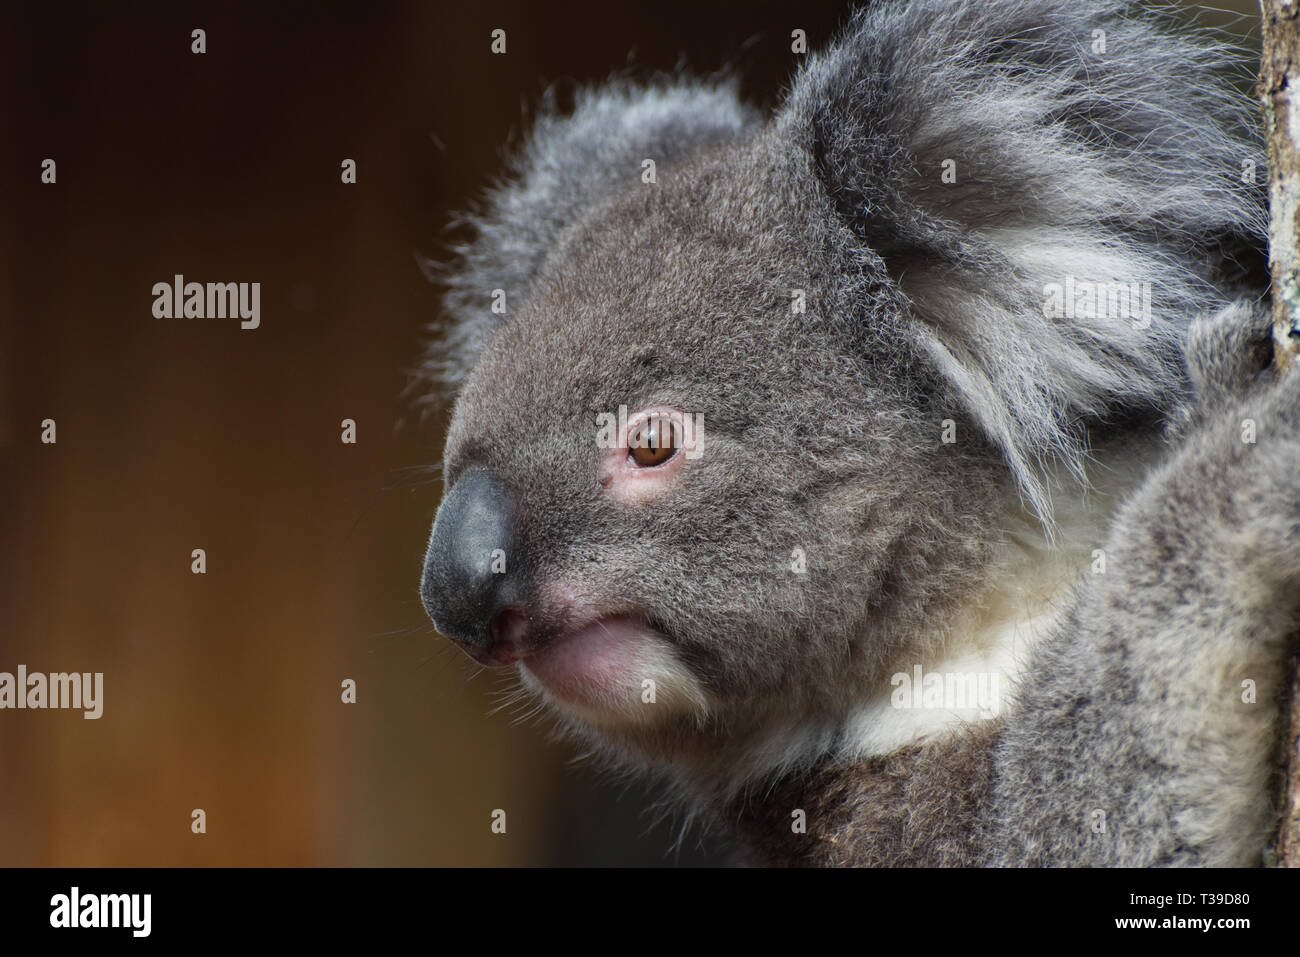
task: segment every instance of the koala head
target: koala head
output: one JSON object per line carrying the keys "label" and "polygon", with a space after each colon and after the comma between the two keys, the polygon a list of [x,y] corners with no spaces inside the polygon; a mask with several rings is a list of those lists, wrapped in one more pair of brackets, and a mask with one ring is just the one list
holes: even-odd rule
{"label": "koala head", "polygon": [[[450,324],[430,368],[458,391],[444,457],[445,494],[428,547],[421,596],[437,628],[483,665],[509,666],[570,725],[650,761],[675,759],[697,742],[758,735],[770,724],[834,716],[880,685],[896,656],[932,639],[988,575],[1008,514],[1026,514],[1051,529],[1047,471],[1078,472],[1096,434],[1155,422],[1184,387],[1177,342],[1190,314],[1228,301],[1214,261],[1191,250],[1193,234],[1258,240],[1258,222],[1243,220],[1236,103],[1224,90],[1174,92],[1175,104],[1144,57],[1141,24],[1128,24],[1127,53],[1092,64],[1070,44],[1090,37],[1089,4],[1072,18],[1056,3],[986,3],[978,23],[958,14],[973,3],[874,6],[800,71],[784,104],[766,120],[743,106],[726,83],[615,84],[583,92],[571,116],[546,115],[475,223],[477,235],[448,272]],[[1044,288],[1067,277],[1154,283],[1153,306],[1142,327],[1128,316],[1051,317],[1043,307]],[[1065,81],[1086,82],[1096,95],[1082,100]],[[1049,67],[1062,82],[1038,82]]]}
{"label": "koala head", "polygon": [[[441,630],[483,663],[519,663],[524,679],[561,707],[599,726],[643,726],[682,716],[696,722],[738,706],[770,709],[773,699],[814,703],[847,674],[873,674],[893,644],[891,602],[927,600],[899,577],[928,580],[941,553],[962,546],[974,530],[966,519],[995,491],[1000,474],[977,453],[941,445],[933,399],[898,326],[899,306],[885,285],[874,293],[876,326],[867,333],[842,320],[851,305],[816,282],[830,268],[820,253],[788,238],[808,234],[799,211],[779,200],[782,171],[769,168],[767,148],[760,141],[661,165],[657,184],[623,191],[585,213],[524,300],[491,339],[463,386],[446,447],[445,481],[450,492],[435,527],[424,594]],[[960,459],[964,483],[917,482],[917,476],[947,474]]]}

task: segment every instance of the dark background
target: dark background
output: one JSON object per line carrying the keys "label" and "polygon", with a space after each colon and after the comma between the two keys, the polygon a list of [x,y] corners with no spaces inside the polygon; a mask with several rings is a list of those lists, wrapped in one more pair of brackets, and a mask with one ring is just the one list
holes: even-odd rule
{"label": "dark background", "polygon": [[[0,711],[0,865],[669,864],[728,860],[717,840],[657,822],[642,788],[615,786],[573,759],[575,748],[548,741],[546,721],[494,710],[509,680],[477,669],[432,630],[417,599],[422,552],[442,489],[431,466],[440,459],[445,410],[423,415],[408,378],[439,315],[439,291],[417,268],[416,254],[445,260],[449,221],[488,185],[544,88],[680,66],[707,73],[731,65],[752,101],[772,106],[795,65],[788,35],[800,27],[820,49],[849,8],[828,0],[731,4],[698,0],[631,7],[605,3],[20,4],[0,13],[0,672],[104,671],[104,717],[86,722],[78,711]],[[244,332],[233,319],[154,319],[151,286],[179,272],[191,281],[261,282],[261,328]],[[1204,20],[1253,32],[1256,7],[1234,0],[1243,18],[1208,13]],[[340,419],[358,421],[358,445],[340,444]],[[340,681],[357,679],[358,704],[340,704]],[[191,574],[191,549],[207,549],[208,574]],[[507,55],[489,53],[491,30],[507,30]],[[490,833],[492,809],[508,811],[508,834]],[[343,158],[357,161],[358,185],[339,182]],[[43,418],[57,420],[57,445],[39,442]],[[40,183],[42,159],[57,160],[57,185]],[[191,809],[207,811],[208,833],[190,833]],[[207,54],[190,53],[192,29],[207,30]]]}

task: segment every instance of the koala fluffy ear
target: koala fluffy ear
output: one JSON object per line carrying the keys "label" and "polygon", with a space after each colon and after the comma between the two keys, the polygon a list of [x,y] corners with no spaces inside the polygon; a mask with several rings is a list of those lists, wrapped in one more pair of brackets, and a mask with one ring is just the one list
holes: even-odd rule
{"label": "koala fluffy ear", "polygon": [[[839,262],[858,271],[868,250],[878,257],[909,305],[918,349],[935,365],[949,394],[1002,450],[1027,501],[1050,522],[1046,475],[1051,465],[1063,464],[1081,478],[1089,428],[1128,414],[1167,410],[1185,387],[1179,345],[1189,321],[1239,295],[1260,293],[1240,284],[1242,268],[1256,269],[1265,244],[1264,164],[1252,101],[1232,89],[1230,71],[1246,74],[1237,52],[1204,36],[1176,37],[1124,3],[1101,0],[884,0],[855,15],[832,47],[801,69],[777,122],[806,154],[819,193],[838,221]],[[1082,283],[1136,284],[1150,315],[1055,314],[1048,292]]]}
{"label": "koala fluffy ear", "polygon": [[464,378],[501,315],[492,312],[492,290],[503,289],[511,312],[526,299],[545,262],[562,244],[564,231],[609,194],[640,183],[643,159],[653,159],[660,168],[689,151],[749,136],[761,126],[761,115],[741,103],[733,80],[697,81],[669,79],[645,86],[617,80],[577,92],[572,115],[559,115],[549,94],[525,143],[512,159],[505,179],[489,192],[479,212],[461,217],[476,233],[449,264],[428,266],[433,276],[446,284],[445,312],[450,322],[426,362],[425,377],[452,389]]}

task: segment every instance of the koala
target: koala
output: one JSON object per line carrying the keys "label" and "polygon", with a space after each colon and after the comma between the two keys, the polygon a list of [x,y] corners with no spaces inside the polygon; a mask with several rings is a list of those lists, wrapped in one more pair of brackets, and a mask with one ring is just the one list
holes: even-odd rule
{"label": "koala", "polygon": [[447,319],[424,367],[431,391],[454,398],[443,463],[444,489],[422,570],[421,599],[436,628],[482,666],[510,669],[581,746],[663,784],[688,817],[726,829],[757,864],[818,866],[1257,865],[1274,829],[1288,652],[1300,623],[1300,383],[1269,368],[1263,144],[1251,101],[1232,86],[1239,55],[1207,34],[1112,0],[897,0],[855,12],[825,52],[807,57],[771,116],[743,104],[729,78],[618,80],[580,91],[570,114],[545,109],[502,180],[470,218],[474,235],[445,267]]}

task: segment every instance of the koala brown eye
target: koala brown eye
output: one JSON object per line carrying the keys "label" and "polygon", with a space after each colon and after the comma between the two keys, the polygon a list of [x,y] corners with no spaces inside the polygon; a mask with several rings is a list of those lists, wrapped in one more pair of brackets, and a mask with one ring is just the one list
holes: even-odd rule
{"label": "koala brown eye", "polygon": [[656,416],[648,419],[636,428],[629,442],[630,456],[635,464],[642,467],[653,467],[667,462],[675,453],[679,445],[677,425],[672,419],[664,416]]}

